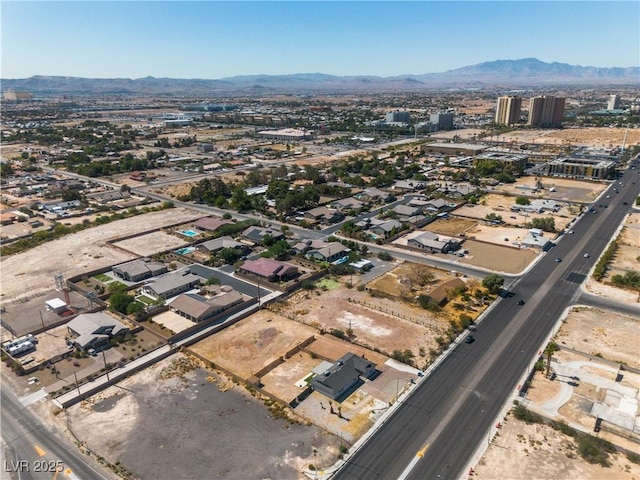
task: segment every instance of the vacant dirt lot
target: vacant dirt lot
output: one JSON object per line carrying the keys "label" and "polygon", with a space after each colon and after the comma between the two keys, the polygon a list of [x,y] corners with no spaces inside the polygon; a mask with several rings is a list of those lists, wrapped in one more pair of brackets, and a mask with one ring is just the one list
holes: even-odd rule
{"label": "vacant dirt lot", "polygon": [[476,220],[458,217],[453,216],[445,219],[440,218],[429,224],[421,230],[428,230],[441,235],[459,237],[467,234],[467,232],[478,224]]}
{"label": "vacant dirt lot", "polygon": [[150,256],[156,253],[172,249],[176,249],[188,245],[187,237],[170,234],[162,231],[158,231],[113,243],[113,245],[128,251],[137,256]]}
{"label": "vacant dirt lot", "polygon": [[[492,187],[492,191],[497,193],[501,192],[513,195],[521,195],[533,198],[541,198],[550,199],[572,203],[588,203],[594,201],[606,188],[609,184],[552,177],[533,177],[529,176],[520,178],[514,184],[505,184]],[[541,182],[543,190],[533,191],[537,186],[537,179]],[[555,192],[550,191],[551,188],[555,189]]]}
{"label": "vacant dirt lot", "polygon": [[245,379],[249,378],[258,371],[310,337],[318,334],[317,330],[297,323],[267,310],[263,310],[201,341],[190,347],[194,352]]}
{"label": "vacant dirt lot", "polygon": [[25,299],[50,289],[54,284],[54,274],[61,273],[67,278],[95,269],[124,262],[135,257],[108,245],[105,241],[134,233],[145,231],[186,220],[199,218],[203,215],[187,209],[175,208],[141,215],[84,230],[44,244],[19,254],[2,258],[2,303],[17,298]]}
{"label": "vacant dirt lot", "polygon": [[638,346],[640,342],[640,319],[636,319],[620,314],[584,307],[573,308],[557,334],[558,343],[592,355],[600,355],[606,359],[626,364],[636,368],[640,368],[640,358],[638,354]]}
{"label": "vacant dirt lot", "polygon": [[[186,357],[177,354],[127,379],[84,402],[67,410],[73,432],[95,451],[113,463],[118,462],[133,474],[133,478],[169,478],[189,479],[223,478],[234,480],[256,478],[300,479],[299,469],[314,464],[321,468],[331,465],[337,458],[340,440],[315,427],[273,418],[259,399],[252,397],[244,388],[236,386],[220,373],[200,368]],[[61,430],[66,430],[63,414],[53,418]],[[118,428],[113,428],[113,418],[118,418]]]}
{"label": "vacant dirt lot", "polygon": [[495,437],[484,456],[474,470],[474,474],[468,478],[479,480],[515,479],[542,480],[552,478],[560,479],[599,480],[605,479],[618,480],[637,480],[640,475],[640,468],[621,454],[610,455],[612,466],[608,468],[590,464],[578,456],[573,439],[554,430],[549,426],[537,424],[530,425],[509,416],[500,430],[499,435]]}
{"label": "vacant dirt lot", "polygon": [[618,238],[618,247],[605,277],[605,282],[609,282],[612,276],[618,274],[623,275],[627,271],[640,271],[640,213],[635,212],[629,215]]}
{"label": "vacant dirt lot", "polygon": [[[569,128],[557,130],[537,130],[529,131],[519,130],[499,135],[507,141],[513,140],[517,143],[527,143],[561,145],[573,145],[599,147],[618,147],[622,145],[626,132],[626,128],[604,128],[590,127],[588,128]],[[628,129],[626,144],[628,146],[634,145],[640,142],[640,129]]]}

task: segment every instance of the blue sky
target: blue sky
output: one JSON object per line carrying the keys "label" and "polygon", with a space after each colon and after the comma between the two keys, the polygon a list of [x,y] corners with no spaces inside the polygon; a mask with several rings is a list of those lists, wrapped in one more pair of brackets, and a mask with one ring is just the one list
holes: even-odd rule
{"label": "blue sky", "polygon": [[491,60],[535,57],[544,61],[603,67],[640,65],[640,42],[637,35],[640,22],[640,2],[578,1],[569,2],[489,1],[392,1],[319,2],[309,1],[237,1],[231,2],[107,1],[7,1],[1,0],[1,78],[23,78],[35,75],[55,75],[103,78],[124,77],[220,78],[237,75],[263,74],[322,73],[337,75],[372,75],[387,76],[438,72]]}

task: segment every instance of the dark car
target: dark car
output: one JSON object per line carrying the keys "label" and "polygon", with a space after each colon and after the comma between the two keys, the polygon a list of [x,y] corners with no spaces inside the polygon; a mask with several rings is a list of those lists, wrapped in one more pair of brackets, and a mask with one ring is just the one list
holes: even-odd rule
{"label": "dark car", "polygon": [[623,203],[623,205],[628,205],[628,202],[625,201],[621,203]]}
{"label": "dark car", "polygon": [[518,300],[517,304],[520,305],[524,305],[525,303],[525,301],[521,299],[519,300]]}
{"label": "dark car", "polygon": [[465,339],[465,343],[469,343],[467,344],[473,343],[475,339],[474,338],[472,335],[468,335]]}

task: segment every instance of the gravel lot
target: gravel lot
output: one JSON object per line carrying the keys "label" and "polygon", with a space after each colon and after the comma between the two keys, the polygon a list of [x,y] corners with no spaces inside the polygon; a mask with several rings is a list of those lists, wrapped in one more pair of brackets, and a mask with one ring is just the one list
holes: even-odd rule
{"label": "gravel lot", "polygon": [[250,395],[244,388],[235,386],[221,376],[200,368],[177,375],[176,360],[186,357],[173,356],[107,390],[87,401],[68,409],[73,431],[94,450],[114,463],[118,461],[138,478],[155,479],[295,479],[302,478],[297,469],[313,464],[321,468],[332,464],[336,459],[340,440],[315,427],[273,418],[260,401]]}

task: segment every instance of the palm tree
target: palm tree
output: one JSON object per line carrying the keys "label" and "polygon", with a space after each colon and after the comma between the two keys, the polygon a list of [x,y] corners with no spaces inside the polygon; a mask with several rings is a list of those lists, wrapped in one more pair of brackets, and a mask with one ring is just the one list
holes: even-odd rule
{"label": "palm tree", "polygon": [[546,373],[545,375],[548,379],[550,372],[550,365],[552,357],[555,352],[559,350],[558,346],[555,342],[551,341],[547,345],[544,351],[544,353],[547,357],[546,369]]}

